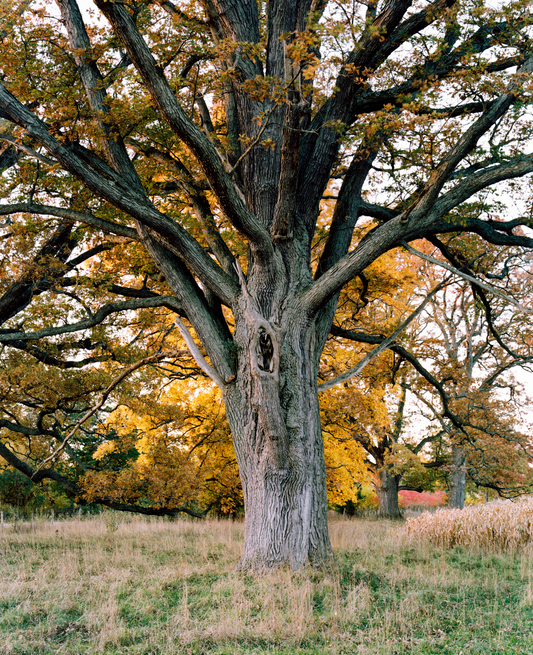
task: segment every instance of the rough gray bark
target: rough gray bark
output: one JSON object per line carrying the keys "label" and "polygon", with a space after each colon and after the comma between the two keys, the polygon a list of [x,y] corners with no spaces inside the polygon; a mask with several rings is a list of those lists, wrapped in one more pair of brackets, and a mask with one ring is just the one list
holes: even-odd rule
{"label": "rough gray bark", "polygon": [[376,491],[378,498],[378,516],[382,518],[397,519],[402,517],[398,502],[398,484],[399,476],[394,475],[387,467],[383,467],[378,472],[376,479]]}
{"label": "rough gray bark", "polygon": [[464,447],[457,444],[452,444],[452,460],[449,478],[449,486],[448,507],[459,509],[463,509],[465,500],[466,472],[466,460]]}
{"label": "rough gray bark", "polygon": [[245,500],[245,544],[240,567],[244,569],[270,567],[289,562],[292,568],[299,568],[308,563],[320,566],[331,557],[327,520],[326,481],[319,407],[318,403],[314,321],[301,312],[299,288],[288,289],[284,278],[269,283],[269,293],[265,294],[262,280],[244,276],[238,268],[242,292],[235,313],[234,343],[239,353],[235,382],[224,386],[223,393],[227,416],[231,426]]}
{"label": "rough gray bark", "polygon": [[296,317],[283,323],[287,327],[274,329],[261,319],[250,321],[250,312],[246,310],[247,318],[236,329],[236,341],[246,354],[239,362],[236,383],[226,388],[224,395],[226,410],[232,431],[243,488],[245,504],[245,543],[240,567],[244,569],[276,566],[285,562],[297,569],[308,563],[319,565],[325,563],[331,555],[327,523],[326,481],[319,409],[317,398],[313,327]]}

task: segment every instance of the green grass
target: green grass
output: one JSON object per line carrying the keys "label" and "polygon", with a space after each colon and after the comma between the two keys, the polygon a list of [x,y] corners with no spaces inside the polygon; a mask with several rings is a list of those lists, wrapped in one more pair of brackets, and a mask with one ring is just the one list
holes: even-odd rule
{"label": "green grass", "polygon": [[262,577],[233,573],[242,545],[242,524],[228,522],[144,521],[130,518],[117,527],[94,521],[35,525],[31,531],[17,532],[8,527],[0,531],[0,655],[103,654],[167,655],[338,654],[374,655],[397,654],[482,655],[533,654],[533,551],[507,555],[457,548],[447,551],[407,537],[400,524],[362,520],[334,520],[331,526],[332,540],[338,556],[337,567],[326,573],[281,571]]}

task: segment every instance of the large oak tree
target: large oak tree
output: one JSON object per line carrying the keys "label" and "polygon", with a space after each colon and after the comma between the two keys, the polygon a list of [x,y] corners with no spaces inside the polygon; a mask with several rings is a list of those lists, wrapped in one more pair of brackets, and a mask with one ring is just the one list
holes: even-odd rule
{"label": "large oak tree", "polygon": [[[529,213],[495,219],[489,191],[503,189],[527,199],[527,185],[517,183],[533,171],[533,156],[529,154],[531,72],[533,68],[531,17],[526,0],[508,2],[499,12],[480,0],[372,0],[368,3],[314,0],[202,0],[197,3],[96,1],[92,16],[74,0],[58,0],[57,5],[12,1],[2,4],[0,108],[4,202],[4,294],[0,302],[4,355],[10,363],[4,380],[1,457],[35,480],[51,476],[77,495],[81,488],[52,464],[63,453],[78,456],[70,441],[81,423],[72,419],[86,397],[103,388],[100,408],[113,389],[95,378],[116,362],[130,362],[130,370],[181,355],[166,349],[164,334],[152,339],[154,350],[131,364],[138,342],[150,331],[149,308],[165,308],[177,315],[177,327],[200,368],[221,388],[243,486],[246,522],[242,569],[319,564],[330,558],[324,462],[317,379],[321,353],[332,330],[340,291],[386,251],[425,238],[439,249],[438,235],[469,233],[500,248],[533,248]],[[50,372],[46,395],[42,380],[33,379],[18,396],[23,410],[14,409],[17,385],[23,384],[28,356]],[[114,347],[123,327],[134,324],[139,311],[139,335],[122,348]],[[92,367],[74,394],[65,372],[81,370]],[[320,213],[323,196],[334,197],[335,209],[327,224]],[[15,436],[42,438],[25,451]],[[69,430],[57,419],[59,411],[72,418]]]}

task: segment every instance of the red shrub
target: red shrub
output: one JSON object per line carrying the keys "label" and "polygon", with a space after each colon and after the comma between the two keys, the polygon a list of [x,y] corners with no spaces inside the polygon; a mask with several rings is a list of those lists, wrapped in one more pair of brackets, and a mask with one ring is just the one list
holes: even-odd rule
{"label": "red shrub", "polygon": [[399,493],[399,503],[400,507],[421,506],[429,507],[444,506],[447,500],[447,494],[443,491],[437,491],[432,493],[428,492],[420,492],[405,490],[401,490]]}

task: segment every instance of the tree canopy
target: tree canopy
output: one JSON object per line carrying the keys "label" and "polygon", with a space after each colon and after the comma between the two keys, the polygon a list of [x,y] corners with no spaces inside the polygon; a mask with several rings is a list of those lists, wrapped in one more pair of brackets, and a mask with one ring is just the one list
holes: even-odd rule
{"label": "tree canopy", "polygon": [[[448,392],[393,330],[418,314],[400,312],[396,323],[360,330],[357,313],[366,306],[371,264],[394,260],[395,249],[416,247],[415,255],[446,262],[452,274],[484,290],[492,339],[499,329],[489,314],[493,296],[531,315],[513,284],[509,262],[518,260],[529,275],[533,156],[530,152],[533,54],[530,2],[513,0],[496,9],[483,0],[349,0],[229,0],[116,2],[101,0],[80,8],[75,0],[7,1],[1,5],[0,102],[2,251],[0,456],[34,481],[52,477],[76,497],[83,497],[83,479],[93,475],[95,420],[128,391],[157,402],[161,391],[149,371],[165,368],[176,378],[205,374],[220,388],[242,483],[247,526],[242,568],[323,562],[330,554],[326,515],[326,474],[318,397],[322,353],[329,336],[391,348],[439,392],[439,413],[461,432],[465,419],[448,401]],[[180,502],[121,502],[106,488],[91,488],[91,499],[122,509],[158,513],[193,512],[183,477]],[[378,294],[368,312],[384,317]]]}

